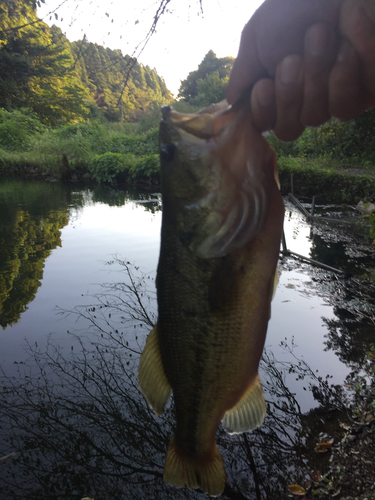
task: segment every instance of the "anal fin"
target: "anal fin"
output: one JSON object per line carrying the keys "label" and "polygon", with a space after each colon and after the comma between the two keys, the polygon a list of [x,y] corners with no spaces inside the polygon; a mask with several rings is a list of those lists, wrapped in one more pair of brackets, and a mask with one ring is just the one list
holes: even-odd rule
{"label": "anal fin", "polygon": [[186,454],[176,446],[175,438],[173,437],[169,446],[165,464],[163,478],[166,483],[180,488],[185,486],[192,489],[201,488],[203,491],[211,496],[217,496],[221,494],[225,488],[226,476],[223,459],[215,443],[212,453],[206,457],[195,456]]}
{"label": "anal fin", "polygon": [[162,361],[160,350],[157,329],[156,325],[148,335],[145,346],[140,359],[138,374],[138,380],[141,392],[152,409],[158,417],[162,413],[171,393],[171,387],[166,377]]}
{"label": "anal fin", "polygon": [[253,430],[256,428],[261,426],[264,420],[266,409],[266,405],[260,381],[259,375],[257,375],[254,382],[249,387],[237,404],[231,409],[226,412],[222,420],[222,423],[227,433],[234,434]]}

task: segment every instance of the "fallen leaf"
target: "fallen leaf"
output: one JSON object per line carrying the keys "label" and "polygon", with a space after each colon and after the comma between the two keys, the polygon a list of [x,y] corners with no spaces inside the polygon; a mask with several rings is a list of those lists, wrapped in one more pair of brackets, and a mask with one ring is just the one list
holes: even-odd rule
{"label": "fallen leaf", "polygon": [[322,476],[320,472],[318,471],[313,471],[312,473],[312,477],[314,481],[319,482],[321,482],[322,478]]}
{"label": "fallen leaf", "polygon": [[302,487],[298,485],[294,484],[293,484],[289,486],[289,492],[297,496],[303,496],[306,494],[306,490]]}
{"label": "fallen leaf", "polygon": [[330,450],[332,446],[331,443],[327,442],[323,442],[321,443],[320,443],[316,446],[315,451],[319,453],[325,453],[329,450]]}
{"label": "fallen leaf", "polygon": [[307,490],[309,490],[310,489],[312,485],[311,481],[307,480],[306,480],[304,484],[304,488]]}

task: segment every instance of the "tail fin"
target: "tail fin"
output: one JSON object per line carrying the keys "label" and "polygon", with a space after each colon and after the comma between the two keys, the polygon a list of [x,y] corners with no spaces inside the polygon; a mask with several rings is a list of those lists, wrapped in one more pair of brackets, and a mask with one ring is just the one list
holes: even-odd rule
{"label": "tail fin", "polygon": [[178,487],[182,487],[186,486],[191,489],[200,488],[206,493],[212,496],[219,496],[223,491],[225,486],[226,476],[223,459],[215,443],[215,448],[211,457],[206,459],[194,456],[190,456],[178,449],[175,442],[174,436],[170,443],[166,459],[164,471],[164,481],[168,484]]}

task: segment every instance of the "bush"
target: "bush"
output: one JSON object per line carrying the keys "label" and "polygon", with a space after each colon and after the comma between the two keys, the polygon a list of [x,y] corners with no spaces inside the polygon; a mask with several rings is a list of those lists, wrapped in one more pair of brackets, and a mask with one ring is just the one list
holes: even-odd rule
{"label": "bush", "polygon": [[[110,141],[109,133],[105,126],[98,122],[88,123],[81,122],[76,124],[64,126],[52,132],[58,141],[69,143],[69,141],[80,143],[85,147],[89,148],[92,153],[102,154],[109,150],[108,145]],[[65,152],[68,156],[69,151]]]}
{"label": "bush", "polygon": [[295,144],[295,142],[284,142],[278,139],[271,133],[271,134],[265,137],[267,141],[272,147],[275,151],[277,158],[295,156],[297,151]]}
{"label": "bush", "polygon": [[101,155],[96,155],[89,163],[89,171],[92,177],[99,182],[107,182],[111,183],[118,182],[131,182],[137,184],[155,185],[160,183],[159,155],[145,155],[138,158],[131,154],[125,154],[108,152]]}
{"label": "bush", "polygon": [[160,185],[160,166],[159,155],[155,154],[151,155],[146,155],[140,158],[134,167],[130,168],[130,176],[132,181],[139,184],[156,185]]}
{"label": "bush", "polygon": [[128,177],[129,170],[136,165],[137,160],[133,155],[107,152],[101,155],[96,155],[89,163],[89,171],[93,178],[100,182],[107,182],[111,183],[118,179],[120,173],[121,175],[121,180],[126,181]]}
{"label": "bush", "polygon": [[108,145],[108,151],[115,152],[128,153],[141,156],[142,155],[150,155],[158,153],[158,129],[154,129],[143,135],[132,135],[134,136],[119,134],[112,135]]}
{"label": "bush", "polygon": [[0,147],[7,151],[25,151],[31,149],[34,137],[41,134],[47,129],[39,120],[36,114],[26,109],[18,110],[10,112],[0,108]]}

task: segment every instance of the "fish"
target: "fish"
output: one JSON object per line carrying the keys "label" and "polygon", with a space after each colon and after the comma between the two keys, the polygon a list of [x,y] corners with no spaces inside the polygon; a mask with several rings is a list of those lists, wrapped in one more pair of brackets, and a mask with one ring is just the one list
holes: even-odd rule
{"label": "fish", "polygon": [[228,433],[240,433],[250,431],[262,425],[267,410],[258,370],[270,316],[270,305],[278,277],[277,266],[285,207],[280,193],[275,152],[252,124],[250,99],[244,99],[239,104],[230,106],[225,100],[194,114],[179,113],[169,106],[163,107],[159,135],[162,201],[163,207],[160,252],[156,278],[158,309],[157,323],[148,336],[140,360],[138,375],[140,390],[156,415],[160,415],[173,392],[176,421],[175,431],[168,448],[163,475],[165,483],[178,487],[199,488],[211,496],[219,496],[225,488],[226,476],[224,461],[216,443],[216,432],[220,422]]}

